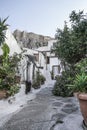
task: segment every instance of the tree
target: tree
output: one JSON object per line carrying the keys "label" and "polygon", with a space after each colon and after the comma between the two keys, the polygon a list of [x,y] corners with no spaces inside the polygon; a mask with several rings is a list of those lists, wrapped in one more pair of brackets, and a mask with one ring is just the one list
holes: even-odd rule
{"label": "tree", "polygon": [[71,27],[70,28],[68,27],[66,21],[63,29],[63,30],[58,29],[56,34],[57,44],[55,51],[55,52],[58,56],[58,57],[62,59],[68,63],[72,65],[73,65],[79,61],[83,58],[85,58],[87,53],[87,19],[84,17],[87,15],[84,15],[83,11],[79,11],[79,13],[76,13],[75,11],[71,11],[73,12],[71,13],[69,18],[70,18]]}

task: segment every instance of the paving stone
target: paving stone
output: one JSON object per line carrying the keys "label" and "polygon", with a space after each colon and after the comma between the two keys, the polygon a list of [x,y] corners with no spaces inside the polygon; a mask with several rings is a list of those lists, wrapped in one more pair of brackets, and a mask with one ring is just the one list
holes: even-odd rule
{"label": "paving stone", "polygon": [[61,107],[63,104],[64,103],[58,102],[54,102],[52,105],[54,106]]}
{"label": "paving stone", "polygon": [[75,112],[78,110],[78,107],[72,104],[67,104],[60,110],[68,114]]}

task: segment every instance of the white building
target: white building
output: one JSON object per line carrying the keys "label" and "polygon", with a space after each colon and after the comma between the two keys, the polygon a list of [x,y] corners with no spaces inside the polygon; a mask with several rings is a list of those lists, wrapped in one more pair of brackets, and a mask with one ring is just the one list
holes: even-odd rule
{"label": "white building", "polygon": [[36,73],[37,70],[38,72],[38,68],[40,65],[38,63],[38,51],[32,50],[33,49],[23,48],[24,53],[23,54],[23,60],[21,61],[22,67],[21,69],[22,73],[22,80],[27,81],[25,80],[30,81],[32,81],[33,80]]}
{"label": "white building", "polygon": [[61,73],[63,70],[64,69],[62,65],[61,64],[60,58],[59,60],[58,57],[55,56],[55,53],[51,52],[51,50],[56,43],[56,40],[52,40],[48,41],[48,46],[39,47],[37,50],[39,54],[39,61],[38,61],[41,66],[43,67],[43,71],[46,70],[54,74],[54,79],[56,75],[61,75]]}

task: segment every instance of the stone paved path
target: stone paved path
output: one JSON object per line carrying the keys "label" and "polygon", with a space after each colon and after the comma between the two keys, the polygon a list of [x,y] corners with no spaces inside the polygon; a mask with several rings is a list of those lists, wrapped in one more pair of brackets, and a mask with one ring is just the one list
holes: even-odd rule
{"label": "stone paved path", "polygon": [[47,84],[48,86],[47,88],[43,88],[39,93],[38,92],[36,98],[30,101],[28,101],[26,106],[19,112],[13,115],[9,121],[2,127],[4,128],[0,128],[0,130],[83,130],[82,125],[82,119],[83,121],[79,108],[78,101],[73,97],[66,98],[58,97],[53,96],[52,92],[52,84]]}

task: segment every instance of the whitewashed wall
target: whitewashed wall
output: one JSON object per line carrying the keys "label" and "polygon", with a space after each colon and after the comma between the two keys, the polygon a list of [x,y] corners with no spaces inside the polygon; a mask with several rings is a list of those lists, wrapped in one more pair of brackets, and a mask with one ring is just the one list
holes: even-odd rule
{"label": "whitewashed wall", "polygon": [[47,56],[50,57],[50,52],[46,52]]}
{"label": "whitewashed wall", "polygon": [[15,52],[19,54],[20,52],[21,54],[21,50],[16,40],[12,34],[9,29],[7,31],[6,29],[6,34],[5,43],[9,46],[10,50],[10,55],[13,55]]}
{"label": "whitewashed wall", "polygon": [[55,65],[60,65],[60,60],[56,57],[51,57],[50,60],[50,71],[52,71],[52,66]]}
{"label": "whitewashed wall", "polygon": [[23,58],[21,61],[20,74],[21,72],[21,81],[25,81],[26,79],[26,58]]}
{"label": "whitewashed wall", "polygon": [[44,71],[44,70],[46,66],[46,61],[44,56],[40,51],[39,54],[39,66],[43,67],[43,69],[40,69],[40,71],[43,75]]}
{"label": "whitewashed wall", "polygon": [[53,46],[53,43],[57,42],[55,41],[57,40],[51,40],[49,41],[48,42],[48,47],[50,50]]}
{"label": "whitewashed wall", "polygon": [[44,55],[40,52],[39,53],[39,65],[44,67],[44,66],[46,63]]}
{"label": "whitewashed wall", "polygon": [[52,58],[51,56],[50,61],[50,72],[51,70],[51,73],[53,68],[54,77],[54,79],[56,75],[61,75],[62,71],[64,71],[64,67],[65,66],[61,65],[61,60],[56,57]]}

